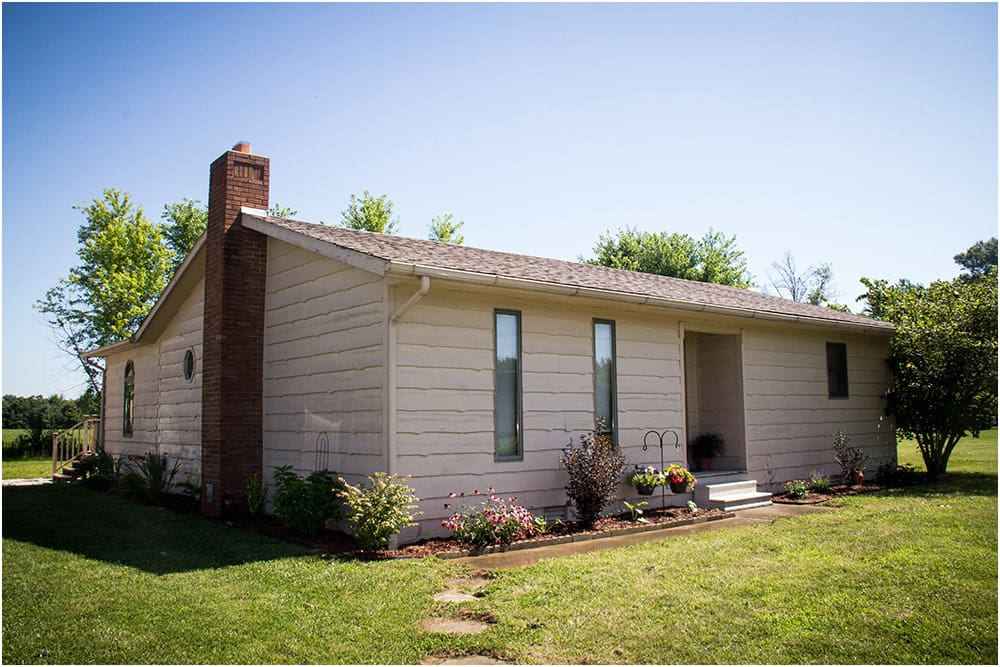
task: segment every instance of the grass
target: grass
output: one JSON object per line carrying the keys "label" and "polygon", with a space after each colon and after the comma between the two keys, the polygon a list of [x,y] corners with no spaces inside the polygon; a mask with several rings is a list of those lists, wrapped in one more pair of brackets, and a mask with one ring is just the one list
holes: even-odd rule
{"label": "grass", "polygon": [[20,435],[30,433],[29,429],[14,429],[4,428],[2,431],[2,438],[3,448],[6,449],[7,447],[12,446],[14,442]]}
{"label": "grass", "polygon": [[[5,663],[86,663],[415,663],[429,655],[488,655],[520,663],[997,663],[997,431],[959,444],[948,478],[937,485],[912,487],[844,499],[839,508],[769,524],[682,535],[626,548],[543,561],[530,567],[496,573],[479,600],[454,607],[430,599],[461,566],[437,560],[353,562],[330,559],[200,518],[183,516],[66,486],[3,489],[3,653]],[[497,621],[484,633],[459,637],[427,633],[418,627],[422,618],[464,613]],[[900,443],[902,461],[909,445]]]}
{"label": "grass", "polygon": [[6,453],[7,448],[13,445],[19,435],[29,433],[29,429],[3,429],[2,441],[5,454],[2,464],[2,479],[9,479],[50,477],[52,473],[51,462],[51,456],[36,456],[24,458],[7,458]]}
{"label": "grass", "polygon": [[47,478],[52,477],[52,463],[51,456],[41,458],[31,458],[4,460],[2,462],[2,479]]}
{"label": "grass", "polygon": [[[997,428],[980,432],[978,439],[970,436],[960,440],[949,459],[948,466],[948,473],[981,472],[997,471],[997,457],[998,433]],[[914,466],[917,470],[925,470],[924,464],[915,440],[899,439],[897,449],[897,456],[900,464],[908,463]]]}

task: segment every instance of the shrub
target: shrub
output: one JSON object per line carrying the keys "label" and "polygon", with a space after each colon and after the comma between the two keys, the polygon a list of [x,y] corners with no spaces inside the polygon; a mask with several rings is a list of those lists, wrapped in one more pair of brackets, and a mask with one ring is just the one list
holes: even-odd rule
{"label": "shrub", "polygon": [[786,483],[786,493],[790,498],[799,499],[805,499],[808,495],[808,484],[803,480],[793,480]]}
{"label": "shrub", "polygon": [[828,493],[832,487],[832,483],[828,475],[821,472],[813,472],[810,478],[810,488],[814,491],[820,493]]}
{"label": "shrub", "polygon": [[876,473],[875,481],[880,484],[886,486],[907,486],[923,482],[926,478],[925,473],[917,470],[911,464],[897,465],[892,462],[887,461],[880,465]]}
{"label": "shrub", "polygon": [[[508,544],[515,540],[531,537],[538,533],[545,533],[545,519],[535,516],[525,508],[517,504],[517,497],[510,497],[506,502],[490,488],[487,492],[485,501],[473,506],[462,506],[440,525],[454,532],[454,537],[460,541],[485,546],[496,544]],[[453,493],[448,496],[453,498],[457,495]],[[472,495],[479,495],[477,489]],[[463,492],[460,497],[466,497]]]}
{"label": "shrub", "polygon": [[259,475],[255,475],[247,479],[245,490],[249,511],[252,516],[258,516],[263,514],[266,504],[267,498],[268,486]]}
{"label": "shrub", "polygon": [[160,458],[155,453],[149,452],[133,466],[126,464],[126,470],[120,477],[116,488],[118,492],[127,497],[147,502],[154,502],[170,490],[173,480],[180,471],[181,466],[178,460],[168,469],[166,465],[166,458]]}
{"label": "shrub", "polygon": [[352,530],[354,536],[366,549],[373,551],[384,548],[392,535],[398,533],[403,527],[416,525],[413,519],[421,512],[413,513],[419,500],[412,489],[405,483],[410,477],[400,477],[376,471],[373,476],[368,477],[369,483],[367,487],[349,485],[343,478],[337,479],[342,488],[336,493],[346,506],[346,520]]}
{"label": "shrub", "polygon": [[850,439],[847,435],[845,429],[839,429],[835,435],[833,447],[835,451],[835,459],[841,467],[842,479],[843,483],[850,483],[854,473],[863,471],[864,467],[863,465],[868,457],[864,452],[857,448],[848,446]]}
{"label": "shrub", "polygon": [[112,482],[117,481],[121,474],[124,459],[120,456],[116,457],[101,446],[98,446],[95,456],[95,476]]}
{"label": "shrub", "polygon": [[13,442],[4,446],[3,451],[3,459],[11,459],[44,455],[51,452],[53,431],[47,428],[45,418],[40,415],[34,414],[28,416],[28,432],[17,435]]}
{"label": "shrub", "polygon": [[337,498],[336,493],[342,488],[339,482],[335,482],[332,472],[327,470],[315,471],[304,479],[300,478],[288,465],[275,468],[274,477],[275,489],[272,500],[277,518],[286,526],[312,535],[319,531],[329,519],[335,518],[338,514]]}
{"label": "shrub", "polygon": [[696,460],[707,459],[711,459],[717,456],[721,456],[724,451],[724,440],[721,433],[711,432],[700,434],[692,439],[689,445],[689,451],[692,459]]}
{"label": "shrub", "polygon": [[586,526],[592,525],[599,516],[604,507],[615,498],[626,462],[625,457],[606,431],[599,419],[596,430],[580,436],[580,448],[575,447],[572,442],[564,449],[560,460],[569,473],[568,497],[573,501],[577,518]]}

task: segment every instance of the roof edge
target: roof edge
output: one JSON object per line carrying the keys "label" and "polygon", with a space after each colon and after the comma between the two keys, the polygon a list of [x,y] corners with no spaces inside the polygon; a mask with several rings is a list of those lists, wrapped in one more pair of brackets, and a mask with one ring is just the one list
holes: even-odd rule
{"label": "roof edge", "polygon": [[659,297],[641,295],[618,291],[565,285],[521,278],[516,278],[407,263],[390,262],[387,273],[402,276],[428,276],[476,284],[542,292],[566,296],[588,297],[627,303],[690,311],[783,323],[849,330],[859,332],[890,336],[895,333],[895,326],[891,323],[871,319],[871,324],[847,322],[833,319],[778,313],[756,309],[707,305],[699,302],[676,300]]}
{"label": "roof edge", "polygon": [[179,284],[184,280],[191,265],[195,263],[205,244],[206,235],[204,231],[199,237],[160,295],[157,300],[136,331],[132,336],[125,340],[102,346],[93,350],[89,350],[81,354],[80,358],[102,357],[140,343],[143,336],[157,317],[163,306],[171,297]]}
{"label": "roof edge", "polygon": [[390,263],[384,259],[357,251],[329,242],[320,240],[274,224],[267,219],[266,213],[244,206],[241,210],[241,224],[247,228],[303,249],[314,252],[329,258],[380,276],[384,276]]}

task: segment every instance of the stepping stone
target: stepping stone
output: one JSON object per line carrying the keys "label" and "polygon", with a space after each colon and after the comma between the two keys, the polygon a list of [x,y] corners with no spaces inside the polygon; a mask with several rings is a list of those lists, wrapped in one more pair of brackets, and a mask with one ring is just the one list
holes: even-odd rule
{"label": "stepping stone", "polygon": [[439,617],[426,619],[421,623],[421,627],[428,632],[465,635],[466,634],[475,634],[486,630],[490,625],[482,621],[469,619],[440,618]]}
{"label": "stepping stone", "polygon": [[474,574],[464,577],[457,577],[446,580],[445,583],[449,588],[463,588],[477,590],[489,583],[489,579],[478,574]]}
{"label": "stepping stone", "polygon": [[434,594],[432,597],[435,601],[442,602],[456,603],[474,601],[478,599],[474,596],[466,593],[452,590],[448,590]]}
{"label": "stepping stone", "polygon": [[477,655],[468,655],[466,656],[454,657],[442,659],[436,658],[429,658],[420,664],[460,665],[468,664],[471,665],[496,665],[511,664],[490,657]]}

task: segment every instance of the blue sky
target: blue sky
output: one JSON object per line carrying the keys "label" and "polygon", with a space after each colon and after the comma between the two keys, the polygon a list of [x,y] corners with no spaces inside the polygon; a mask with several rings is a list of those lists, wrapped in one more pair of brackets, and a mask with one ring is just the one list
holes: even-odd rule
{"label": "blue sky", "polygon": [[425,237],[431,217],[447,212],[462,220],[467,245],[571,260],[589,254],[600,233],[628,226],[702,236],[710,227],[736,237],[760,285],[770,264],[790,250],[800,266],[831,262],[839,299],[856,307],[860,276],[925,282],[958,274],[951,256],[997,233],[997,5],[810,4],[472,5],[57,5],[3,4],[3,393],[79,395],[84,383],[32,304],[76,262],[76,230],[84,219],[73,209],[114,186],[130,192],[154,220],[167,202],[207,197],[208,163],[240,139],[271,158],[271,199],[298,209],[300,219],[336,222],[352,193],[389,194],[407,236]]}

